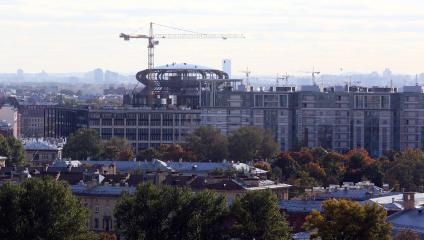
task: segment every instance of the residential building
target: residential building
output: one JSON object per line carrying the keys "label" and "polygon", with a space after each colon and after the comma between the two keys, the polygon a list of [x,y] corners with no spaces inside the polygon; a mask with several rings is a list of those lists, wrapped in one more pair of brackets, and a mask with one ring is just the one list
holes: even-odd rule
{"label": "residential building", "polygon": [[63,143],[56,143],[50,142],[46,140],[30,139],[24,139],[23,143],[25,154],[26,161],[33,166],[43,166],[46,164],[50,164],[57,160],[62,159],[62,153]]}
{"label": "residential building", "polygon": [[241,127],[254,126],[267,129],[279,144],[282,151],[289,151],[303,146],[312,147],[322,147],[342,152],[357,148],[364,148],[373,156],[381,156],[386,150],[402,150],[408,148],[424,148],[424,94],[421,86],[406,86],[400,89],[389,87],[365,87],[352,85],[324,87],[313,85],[294,87],[289,85],[255,89],[243,84],[241,79],[231,79],[226,72],[201,66],[185,64],[170,64],[140,71],[135,77],[144,87],[123,96],[124,107],[109,107],[97,108],[48,106],[46,110],[41,105],[24,106],[22,113],[22,136],[67,137],[78,128],[87,127],[96,129],[104,140],[114,136],[123,137],[130,141],[136,153],[149,148],[155,148],[163,144],[183,143],[186,135],[198,127],[204,125],[215,126],[222,134],[230,134]]}
{"label": "residential building", "polygon": [[21,116],[21,122],[20,120],[21,127],[21,131],[20,138],[40,138],[44,137],[44,128],[45,124],[44,118],[45,120],[44,112],[47,107],[52,107],[52,104],[20,104],[19,108],[19,112]]}
{"label": "residential building", "polygon": [[398,233],[403,230],[411,230],[415,232],[422,238],[424,238],[424,217],[423,194],[420,194],[419,198],[417,198],[416,193],[412,192],[405,192],[402,194],[403,198],[403,202],[404,210],[400,211],[389,216],[387,220],[392,226],[393,235],[395,236]]}
{"label": "residential building", "polygon": [[135,187],[121,186],[112,186],[108,184],[102,185],[93,185],[81,183],[77,185],[72,185],[71,187],[73,194],[79,198],[81,202],[89,211],[89,226],[90,230],[101,232],[112,232],[116,230],[116,221],[114,217],[114,209],[121,196],[124,192],[134,193],[136,189]]}

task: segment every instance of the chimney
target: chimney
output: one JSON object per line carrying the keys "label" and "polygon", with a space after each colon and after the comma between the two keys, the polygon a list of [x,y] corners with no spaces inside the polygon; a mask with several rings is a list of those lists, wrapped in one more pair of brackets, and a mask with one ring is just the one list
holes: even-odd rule
{"label": "chimney", "polygon": [[403,195],[403,200],[404,210],[414,209],[415,207],[415,192],[404,192]]}

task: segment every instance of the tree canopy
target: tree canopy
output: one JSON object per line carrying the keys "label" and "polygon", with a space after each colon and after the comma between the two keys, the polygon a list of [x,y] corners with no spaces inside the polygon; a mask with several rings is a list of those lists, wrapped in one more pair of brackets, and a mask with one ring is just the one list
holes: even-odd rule
{"label": "tree canopy", "polygon": [[17,165],[24,165],[26,161],[24,148],[22,144],[19,140],[12,136],[4,137],[6,136],[0,135],[0,156],[3,156],[7,158],[6,163],[9,166],[14,164]]}
{"label": "tree canopy", "polygon": [[223,135],[216,129],[210,126],[202,126],[192,131],[194,132],[186,137],[186,147],[190,150],[197,156],[198,160],[205,161],[211,160],[212,161],[221,161],[224,159],[228,158],[228,142],[227,137]]}
{"label": "tree canopy", "polygon": [[109,140],[105,140],[103,141],[97,131],[93,129],[78,129],[75,133],[70,135],[63,149],[63,153],[64,157],[69,158],[80,160],[94,159],[96,160],[100,158],[110,160],[132,160],[134,157],[134,152],[132,147],[130,143],[126,139],[118,137],[113,137]]}
{"label": "tree canopy", "polygon": [[115,216],[117,220],[119,233],[128,240],[151,239],[176,239],[198,240],[205,239],[227,239],[228,237],[225,232],[222,222],[228,211],[225,199],[213,192],[201,192],[196,194],[185,188],[175,188],[167,186],[161,186],[148,184],[138,186],[137,192],[133,195],[125,194],[115,208]]}
{"label": "tree canopy", "polygon": [[391,226],[386,220],[386,213],[384,209],[375,204],[370,204],[362,205],[359,203],[346,200],[338,200],[333,199],[322,202],[322,212],[315,210],[309,215],[306,217],[306,221],[304,225],[305,229],[309,231],[316,231],[316,234],[313,234],[312,239],[352,240],[387,240],[391,239]]}
{"label": "tree canopy", "polygon": [[279,145],[275,142],[273,137],[270,133],[265,130],[261,128],[253,127],[242,127],[234,132],[229,136],[229,140],[230,158],[234,160],[244,162],[249,160],[262,159],[268,159],[274,156],[279,149]]}
{"label": "tree canopy", "polygon": [[331,184],[340,184],[343,182],[357,182],[365,180],[369,180],[379,186],[386,180],[387,172],[383,167],[383,160],[371,158],[365,150],[361,149],[354,149],[344,154],[333,151],[328,151],[321,148],[303,148],[299,151],[295,152],[283,152],[277,155],[270,161],[272,165],[272,176],[281,181],[287,182],[293,185],[292,191],[296,194],[302,194],[305,188],[310,188],[314,186],[327,186]]}
{"label": "tree canopy", "polygon": [[100,137],[96,130],[92,129],[79,129],[73,134],[71,134],[63,148],[63,153],[64,157],[80,160],[96,159],[100,156],[103,147],[101,138]]}
{"label": "tree canopy", "polygon": [[149,184],[139,185],[135,194],[124,194],[114,210],[118,225],[118,233],[129,240],[149,239],[178,240],[176,239],[195,240],[209,239],[214,240],[224,240],[233,238],[242,239],[276,239],[281,240],[290,239],[290,230],[283,216],[279,211],[277,199],[271,192],[267,191],[248,193],[237,200],[231,208],[228,207],[227,202],[223,196],[211,191],[193,192],[186,188],[177,188],[160,185]]}
{"label": "tree canopy", "polygon": [[280,211],[276,196],[270,191],[251,191],[253,192],[248,192],[240,198],[237,198],[231,207],[231,214],[235,221],[234,226],[232,230],[236,233],[236,236],[242,240],[260,239],[279,240],[287,240],[292,239],[291,237],[290,228],[284,217]]}
{"label": "tree canopy", "polygon": [[103,142],[101,155],[99,156],[103,159],[114,160],[131,160],[134,158],[134,154],[133,149],[130,143],[126,139],[118,137],[113,137],[109,140],[107,140]]}
{"label": "tree canopy", "polygon": [[88,212],[73,195],[69,187],[64,183],[55,181],[51,178],[30,178],[21,184],[17,185],[6,183],[0,187],[0,239],[18,240],[23,239],[45,239],[68,240],[79,240],[92,239],[93,235],[89,232],[87,224],[88,218]]}

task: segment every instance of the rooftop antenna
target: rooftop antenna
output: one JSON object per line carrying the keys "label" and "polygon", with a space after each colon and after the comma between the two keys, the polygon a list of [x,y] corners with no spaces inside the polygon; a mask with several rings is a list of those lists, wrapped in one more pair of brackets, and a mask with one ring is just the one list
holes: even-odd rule
{"label": "rooftop antenna", "polygon": [[418,81],[418,74],[416,74],[415,79],[416,86],[419,86]]}

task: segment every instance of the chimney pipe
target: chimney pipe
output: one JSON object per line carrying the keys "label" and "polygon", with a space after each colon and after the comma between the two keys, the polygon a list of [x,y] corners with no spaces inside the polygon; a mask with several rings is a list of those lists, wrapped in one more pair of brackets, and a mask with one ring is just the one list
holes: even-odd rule
{"label": "chimney pipe", "polygon": [[414,209],[415,207],[415,192],[404,192],[403,195],[404,210]]}

